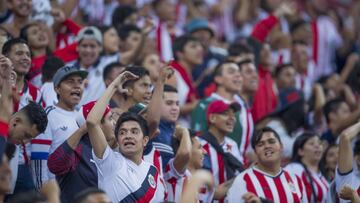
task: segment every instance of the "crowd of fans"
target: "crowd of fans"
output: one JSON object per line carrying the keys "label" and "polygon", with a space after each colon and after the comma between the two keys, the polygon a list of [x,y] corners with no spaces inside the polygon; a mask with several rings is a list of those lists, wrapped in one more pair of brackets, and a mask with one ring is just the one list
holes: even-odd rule
{"label": "crowd of fans", "polygon": [[38,203],[42,202],[61,203],[174,202],[284,203],[303,202],[307,203],[360,202],[360,31],[360,0],[87,0],[0,0],[0,202]]}

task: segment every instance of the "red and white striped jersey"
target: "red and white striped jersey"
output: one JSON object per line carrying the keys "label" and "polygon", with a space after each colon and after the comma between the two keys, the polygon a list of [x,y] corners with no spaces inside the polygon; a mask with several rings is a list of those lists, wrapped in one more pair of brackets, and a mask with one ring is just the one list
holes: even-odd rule
{"label": "red and white striped jersey", "polygon": [[[350,186],[353,189],[357,191],[358,195],[360,195],[360,172],[356,165],[354,163],[353,169],[347,173],[345,174],[340,174],[337,168],[336,170],[335,181],[336,191],[339,195],[339,193],[345,184],[346,185]],[[340,203],[346,203],[350,201],[347,201],[340,199]]]}
{"label": "red and white striped jersey", "polygon": [[242,133],[241,140],[239,148],[240,152],[240,161],[246,166],[247,163],[246,158],[246,153],[248,152],[250,144],[251,137],[253,136],[254,130],[254,124],[253,119],[250,108],[241,97],[237,96],[235,96],[235,100],[241,105],[242,110],[240,114],[240,120],[242,124]]}
{"label": "red and white striped jersey", "polygon": [[25,81],[24,86],[21,92],[19,92],[20,97],[19,101],[15,101],[14,104],[14,112],[17,112],[28,104],[29,104],[29,101],[32,101],[40,104],[44,107],[45,105],[42,100],[40,91],[39,90],[39,89],[34,86],[34,85],[27,81]]}
{"label": "red and white striped jersey", "polygon": [[321,173],[317,173],[310,171],[311,175],[312,183],[314,190],[315,188],[316,200],[315,200],[313,195],[312,192],[312,188],[311,184],[310,179],[306,173],[303,165],[299,163],[290,163],[284,168],[290,173],[292,173],[297,176],[300,177],[304,184],[307,198],[308,198],[308,202],[319,202],[324,203],[326,202],[327,194],[329,191],[329,184],[326,179]]}
{"label": "red and white striped jersey", "polygon": [[332,64],[336,48],[340,47],[342,43],[342,39],[334,23],[330,17],[326,16],[321,16],[316,19],[311,23],[313,39],[313,44],[312,51],[313,59],[316,64],[316,68],[315,72],[316,78],[318,78],[323,75],[327,75],[335,71],[334,65]]}
{"label": "red and white striped jersey", "polygon": [[[169,161],[165,168],[164,178],[168,193],[167,200],[170,202],[179,202],[183,191],[188,181],[191,177],[191,174],[189,170],[186,170],[184,174],[181,174],[177,172],[173,165],[174,158]],[[209,191],[205,186],[200,189],[197,200],[201,203],[209,203],[211,202],[213,197],[214,191]]]}
{"label": "red and white striped jersey", "polygon": [[280,170],[278,174],[274,176],[267,173],[253,166],[239,174],[235,179],[227,194],[227,203],[239,203],[245,193],[250,192],[254,194],[259,197],[264,198],[273,202],[280,203],[291,203],[308,202],[306,196],[305,188],[300,178],[282,169]]}
{"label": "red and white striped jersey", "polygon": [[163,172],[162,159],[159,151],[152,145],[151,144],[151,148],[150,152],[146,153],[146,151],[145,151],[143,156],[143,160],[154,165],[158,170],[161,176],[163,176],[164,173]]}

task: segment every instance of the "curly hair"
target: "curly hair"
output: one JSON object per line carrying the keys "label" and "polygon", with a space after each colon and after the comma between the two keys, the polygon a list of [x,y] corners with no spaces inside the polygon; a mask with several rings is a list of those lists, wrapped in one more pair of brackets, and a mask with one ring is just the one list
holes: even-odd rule
{"label": "curly hair", "polygon": [[31,124],[35,124],[36,125],[36,129],[40,132],[38,133],[43,133],[45,130],[47,126],[48,121],[46,112],[40,104],[30,101],[28,105],[27,105],[22,109],[19,111],[24,112],[24,113],[29,120]]}

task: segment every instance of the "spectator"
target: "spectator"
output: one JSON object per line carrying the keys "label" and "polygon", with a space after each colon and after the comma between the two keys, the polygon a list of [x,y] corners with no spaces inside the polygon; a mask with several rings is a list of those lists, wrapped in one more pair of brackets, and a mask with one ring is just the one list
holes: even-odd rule
{"label": "spectator", "polygon": [[109,198],[103,190],[95,188],[89,188],[85,190],[78,194],[74,201],[74,203],[109,203],[111,202]]}
{"label": "spectator", "polygon": [[160,70],[160,68],[164,66],[164,64],[160,59],[160,58],[157,53],[151,52],[147,54],[146,54],[143,59],[138,62],[140,66],[142,66],[149,71],[152,83],[156,83],[157,79],[158,81]]}
{"label": "spectator", "polygon": [[77,50],[79,57],[75,62],[71,62],[70,64],[80,69],[84,69],[89,73],[87,78],[88,82],[84,90],[84,93],[80,104],[85,104],[91,101],[96,100],[101,96],[101,94],[105,89],[105,85],[101,77],[104,69],[106,65],[117,60],[117,58],[105,58],[100,56],[102,49],[103,42],[101,32],[97,28],[89,26],[91,27],[85,27],[80,30],[77,36],[77,41],[78,45]]}
{"label": "spectator", "polygon": [[59,58],[51,56],[49,56],[45,61],[42,68],[42,84],[43,84],[40,90],[42,97],[44,101],[47,106],[52,106],[58,103],[58,99],[55,90],[53,81],[53,77],[58,69],[64,66],[65,65],[63,61]]}
{"label": "spectator", "polygon": [[334,144],[333,145],[329,145],[325,151],[324,152],[321,160],[319,166],[320,164],[320,168],[322,175],[323,173],[326,179],[327,179],[328,183],[330,183],[334,180],[335,176],[335,173],[338,161],[339,149],[338,145]]}
{"label": "spectator", "polygon": [[[46,59],[50,54],[58,57],[66,63],[74,60],[79,57],[76,51],[77,43],[73,43],[63,48],[59,48],[54,50],[53,51],[51,42],[53,41],[53,31],[44,25],[40,23],[35,22],[31,22],[22,27],[20,31],[20,37],[25,40],[28,44],[31,50],[32,66],[28,75],[32,83],[38,87],[42,86],[41,74],[43,65]],[[59,19],[61,24],[71,28],[71,31],[76,35],[79,31],[82,28],[69,19]]]}
{"label": "spectator", "polygon": [[350,112],[349,106],[344,100],[340,99],[334,99],[329,101],[325,104],[325,105],[323,109],[326,120],[328,127],[328,129],[322,134],[321,139],[325,141],[328,144],[332,144],[336,143],[339,133],[340,132],[354,123],[359,119],[360,115],[360,109],[359,107],[356,111]]}
{"label": "spectator", "polygon": [[111,56],[116,55],[119,50],[120,41],[116,28],[111,26],[103,26],[99,28],[102,34],[103,38],[103,55],[111,57]]}
{"label": "spectator", "polygon": [[192,77],[194,78],[194,82],[200,97],[204,97],[205,94],[204,89],[211,84],[213,78],[211,77],[216,66],[225,59],[226,51],[218,47],[213,46],[212,43],[214,36],[214,32],[210,26],[208,20],[200,18],[195,18],[186,25],[185,29],[187,33],[196,38],[199,39],[204,48],[204,60],[202,64],[196,66],[196,67],[192,72]]}
{"label": "spectator", "polygon": [[184,127],[189,126],[189,120],[188,116],[195,107],[198,102],[198,94],[194,85],[191,73],[195,66],[201,64],[203,61],[203,49],[201,45],[199,40],[193,37],[185,35],[180,37],[175,40],[173,46],[173,50],[175,58],[175,61],[172,61],[170,65],[174,68],[175,72],[175,76],[168,83],[172,85],[177,88],[179,94],[180,100],[180,122]]}
{"label": "spectator", "polygon": [[11,35],[11,36],[16,38],[19,37],[20,33],[20,29],[24,26],[29,22],[30,18],[29,18],[32,12],[32,1],[21,1],[9,0],[8,3],[8,9],[12,12],[13,16],[12,22],[10,22],[4,25],[4,27]]}
{"label": "spectator", "polygon": [[119,5],[114,11],[112,15],[112,26],[115,28],[117,28],[123,25],[128,24],[132,25],[136,25],[139,16],[138,15],[137,10],[135,7],[128,5]]}
{"label": "spectator", "polygon": [[[137,77],[129,72],[124,72],[114,80],[112,84],[107,89],[102,97],[97,102],[92,110],[89,114],[87,120],[87,126],[90,138],[93,148],[93,158],[98,169],[99,187],[105,191],[113,202],[117,202],[125,200],[140,200],[149,202],[152,201],[157,202],[164,201],[164,189],[161,185],[159,172],[156,167],[142,160],[143,150],[149,139],[148,134],[149,132],[146,121],[141,117],[132,113],[126,113],[121,115],[116,125],[115,132],[116,137],[119,144],[119,149],[120,153],[112,151],[106,142],[103,132],[99,127],[101,117],[97,116],[104,113],[106,104],[110,99],[116,87],[123,88],[123,83],[130,79]],[[131,184],[127,183],[130,179],[134,182]],[[134,192],[140,188],[141,193]],[[143,182],[148,183],[142,187]],[[123,188],[123,190],[118,190],[118,188]],[[119,90],[124,91],[124,89]]]}
{"label": "spectator", "polygon": [[[61,191],[61,199],[63,203],[68,202],[73,202],[78,193],[90,187],[97,187],[98,182],[96,165],[91,161],[92,157],[92,148],[85,124],[86,119],[89,113],[95,104],[95,101],[82,106],[82,107],[78,113],[76,120],[77,124],[82,127],[78,129],[50,155],[48,159],[48,165],[50,172],[54,173],[60,185]],[[115,137],[112,130],[113,128],[110,118],[110,110],[108,107],[104,115],[101,127],[104,131],[109,144],[112,148],[117,147]]]}
{"label": "spectator", "polygon": [[15,145],[7,143],[5,147],[4,153],[1,154],[2,158],[2,162],[0,164],[0,172],[2,175],[2,177],[0,181],[0,201],[3,202],[4,202],[6,194],[9,194],[7,193],[11,192],[11,186],[12,172],[10,166],[10,160],[14,157],[15,149]]}
{"label": "spectator", "polygon": [[[191,115],[191,128],[198,132],[206,132],[208,128],[206,116],[206,112],[209,104],[215,100],[221,100],[226,103],[230,104],[232,102],[238,102],[239,100],[238,92],[242,89],[242,76],[240,73],[239,67],[235,63],[229,62],[223,62],[218,65],[214,72],[214,79],[217,88],[215,92],[211,94],[211,96],[200,101],[196,108],[193,111]],[[228,136],[232,138],[237,144],[239,146],[241,145],[242,131],[242,126],[243,124],[240,116],[240,112],[236,114],[236,121],[234,129]],[[240,160],[243,164],[244,158],[240,153]]]}
{"label": "spectator", "polygon": [[[338,168],[336,171],[335,179],[336,191],[338,193],[340,193],[342,188],[347,184],[351,189],[356,190],[359,196],[360,184],[359,176],[355,175],[359,172],[359,165],[360,145],[360,141],[356,141],[353,149],[351,142],[359,134],[360,130],[360,122],[357,122],[344,130],[340,135],[339,150]],[[346,200],[340,199],[340,203],[347,202]]]}
{"label": "spectator", "polygon": [[278,65],[275,69],[275,79],[277,88],[279,92],[284,91],[282,90],[288,89],[295,88],[295,79],[296,71],[292,64],[280,64],[282,65]]}
{"label": "spectator", "polygon": [[291,162],[285,168],[288,172],[298,176],[303,182],[305,187],[306,195],[308,202],[326,202],[327,194],[329,190],[329,185],[320,170],[320,162],[323,152],[323,147],[319,138],[316,134],[310,133],[304,133],[297,137],[294,144]]}
{"label": "spectator", "polygon": [[[240,110],[240,105],[236,103],[227,104],[220,100],[216,100],[209,104],[206,112],[208,125],[208,130],[199,137],[201,145],[205,150],[208,156],[205,157],[205,162],[209,165],[204,165],[204,168],[210,170],[213,175],[215,180],[214,182],[215,187],[228,181],[235,177],[235,175],[239,173],[243,170],[243,166],[240,161],[240,152],[235,141],[227,136],[233,131],[236,119],[235,118],[235,113]],[[218,199],[223,202],[224,196]]]}
{"label": "spectator", "polygon": [[[297,177],[284,170],[281,166],[281,156],[283,148],[283,145],[277,132],[270,128],[267,127],[260,130],[252,137],[251,144],[258,159],[258,163],[244,171],[236,177],[228,192],[227,197],[228,202],[237,202],[251,193],[264,201],[265,200],[273,202],[287,201],[294,202],[299,202],[306,201],[305,189],[301,180]],[[271,185],[275,187],[270,187]]]}
{"label": "spectator", "polygon": [[165,85],[161,107],[161,118],[159,126],[160,134],[151,140],[156,149],[158,149],[160,153],[163,162],[162,165],[164,167],[167,165],[171,158],[173,158],[175,154],[171,146],[173,141],[173,136],[175,132],[175,126],[178,119],[180,113],[179,100],[179,96],[177,90],[173,87],[169,85]]}
{"label": "spectator", "polygon": [[48,156],[72,134],[78,129],[78,126],[75,119],[77,114],[75,108],[79,103],[82,97],[84,89],[83,85],[83,81],[86,77],[88,73],[83,70],[79,70],[75,67],[71,66],[64,66],[57,71],[53,77],[53,81],[55,89],[59,102],[53,106],[49,106],[46,110],[49,121],[45,132],[36,139],[32,140],[31,153],[31,158],[35,167],[33,167],[33,173],[36,186],[39,188],[47,181],[56,177],[49,171],[47,164]]}

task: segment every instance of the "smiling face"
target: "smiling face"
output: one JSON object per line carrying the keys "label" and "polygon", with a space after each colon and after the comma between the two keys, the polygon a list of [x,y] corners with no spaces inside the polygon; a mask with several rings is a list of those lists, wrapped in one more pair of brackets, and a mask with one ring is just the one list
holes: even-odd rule
{"label": "smiling face", "polygon": [[59,102],[63,103],[66,107],[72,108],[71,109],[75,108],[76,105],[78,105],[82,97],[83,92],[84,88],[83,79],[81,76],[77,75],[74,74],[67,77],[63,80],[60,83],[55,89],[56,92],[59,96]]}
{"label": "smiling face", "polygon": [[28,43],[31,48],[35,49],[40,48],[44,48],[48,46],[49,44],[49,39],[47,34],[43,27],[38,24],[34,24],[27,29],[27,33]]}
{"label": "smiling face", "polygon": [[203,166],[204,156],[206,153],[206,152],[200,143],[196,138],[191,138],[192,144],[190,157],[189,164],[191,166],[195,169],[201,169]]}
{"label": "smiling face", "polygon": [[224,64],[221,71],[221,75],[216,76],[215,79],[216,84],[223,87],[228,91],[236,94],[240,92],[242,86],[243,78],[240,72],[238,65],[234,63],[226,63],[228,64]]}
{"label": "smiling face", "polygon": [[246,93],[247,94],[255,94],[256,90],[257,92],[258,84],[258,74],[255,65],[252,63],[248,63],[241,65],[240,71],[243,78],[242,92]]}
{"label": "smiling face", "polygon": [[301,147],[298,151],[299,156],[302,157],[302,160],[307,160],[307,161],[312,163],[315,162],[319,163],[321,159],[323,152],[323,147],[320,140],[318,136],[313,136],[313,137],[307,140],[302,148]]}
{"label": "smiling face", "polygon": [[14,67],[14,71],[19,75],[25,75],[29,72],[31,65],[31,56],[29,47],[25,44],[21,43],[16,43],[18,44],[13,45],[10,51],[7,56],[11,61]]}
{"label": "smiling face", "polygon": [[82,39],[78,44],[77,50],[79,54],[79,57],[81,65],[85,67],[88,67],[94,64],[97,60],[101,52],[102,48],[102,46],[94,39]]}
{"label": "smiling face", "polygon": [[281,162],[281,156],[283,147],[273,132],[264,132],[261,138],[257,143],[254,150],[260,164],[265,165],[270,165],[277,164]]}
{"label": "smiling face", "polygon": [[126,121],[120,125],[119,134],[118,132],[117,139],[119,144],[120,150],[121,153],[126,157],[132,157],[143,153],[143,150],[146,145],[148,141],[148,136],[144,136],[140,126],[138,122],[129,120],[131,121]]}
{"label": "smiling face", "polygon": [[23,17],[29,17],[32,11],[32,0],[9,0],[9,8],[15,15]]}
{"label": "smiling face", "polygon": [[236,122],[235,113],[233,109],[229,108],[222,113],[214,113],[209,116],[210,129],[212,127],[213,127],[217,129],[219,131],[226,135],[233,132],[234,127]]}

